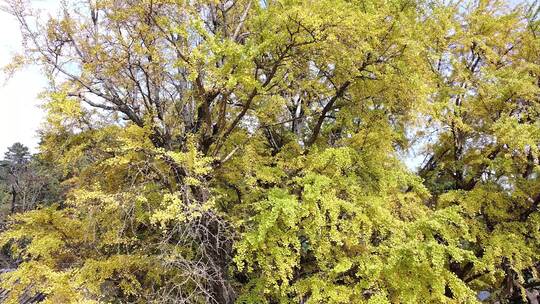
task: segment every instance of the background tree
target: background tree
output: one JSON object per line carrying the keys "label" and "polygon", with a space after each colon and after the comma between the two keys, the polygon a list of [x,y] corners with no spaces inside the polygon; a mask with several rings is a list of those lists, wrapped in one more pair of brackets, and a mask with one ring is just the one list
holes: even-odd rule
{"label": "background tree", "polygon": [[[2,202],[9,202],[9,213],[22,212],[34,209],[38,203],[50,203],[59,197],[59,189],[57,176],[53,173],[56,171],[49,166],[43,161],[39,159],[39,155],[31,155],[28,148],[20,143],[16,143],[9,147],[1,163],[0,180],[4,193]],[[3,214],[4,219],[7,215]]]}
{"label": "background tree", "polygon": [[11,205],[10,212],[13,213],[16,211],[17,201],[23,202],[22,206],[26,205],[26,192],[22,190],[25,188],[23,179],[27,176],[28,170],[28,165],[30,161],[30,154],[28,148],[20,143],[16,143],[9,147],[8,150],[5,154],[3,163],[4,171],[4,177],[7,183],[8,189],[11,196]]}

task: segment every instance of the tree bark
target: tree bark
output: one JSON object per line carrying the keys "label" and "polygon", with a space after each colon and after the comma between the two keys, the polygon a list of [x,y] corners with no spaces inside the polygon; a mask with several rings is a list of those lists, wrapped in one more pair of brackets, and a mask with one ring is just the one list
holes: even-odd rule
{"label": "tree bark", "polygon": [[15,214],[16,202],[17,193],[14,186],[12,184],[11,191],[12,198],[11,203],[11,214]]}

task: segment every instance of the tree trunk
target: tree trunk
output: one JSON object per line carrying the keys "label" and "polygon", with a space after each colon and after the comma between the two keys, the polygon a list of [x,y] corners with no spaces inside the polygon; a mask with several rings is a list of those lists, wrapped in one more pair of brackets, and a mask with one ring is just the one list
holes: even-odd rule
{"label": "tree trunk", "polygon": [[11,214],[13,214],[15,213],[16,201],[17,193],[14,186],[12,186],[11,189],[12,200],[11,201]]}

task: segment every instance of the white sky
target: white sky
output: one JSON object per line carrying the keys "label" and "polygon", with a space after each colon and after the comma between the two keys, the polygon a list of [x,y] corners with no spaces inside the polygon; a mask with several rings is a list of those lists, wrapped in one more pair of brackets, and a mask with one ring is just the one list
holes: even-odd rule
{"label": "white sky", "polygon": [[[41,122],[43,117],[43,113],[39,106],[40,102],[37,97],[39,93],[43,91],[47,83],[38,67],[28,67],[17,73],[13,77],[6,81],[6,76],[0,73],[0,159],[2,159],[7,147],[16,142],[20,142],[30,147],[33,152],[36,151],[38,142],[37,131]],[[0,67],[9,63],[13,55],[21,49],[21,38],[17,22],[12,16],[5,12],[0,10]],[[42,12],[51,11],[57,6],[59,1],[55,0],[31,0],[33,6],[45,10]]]}

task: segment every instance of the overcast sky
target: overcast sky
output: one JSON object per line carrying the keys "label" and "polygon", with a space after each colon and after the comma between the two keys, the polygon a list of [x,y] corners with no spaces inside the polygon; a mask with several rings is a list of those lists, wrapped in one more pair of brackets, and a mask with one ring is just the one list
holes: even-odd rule
{"label": "overcast sky", "polygon": [[[37,97],[40,92],[42,92],[46,85],[46,81],[37,67],[29,67],[19,72],[12,78],[6,81],[5,75],[0,75],[0,159],[2,158],[6,148],[15,142],[20,142],[30,147],[34,153],[37,147],[38,139],[36,132],[43,118],[43,113],[39,107],[40,103]],[[10,15],[5,12],[0,10],[0,30],[2,33],[0,36],[0,67],[9,63],[13,55],[21,49],[21,39],[20,34],[16,20]],[[52,11],[59,1],[55,0],[32,0],[33,6],[43,9],[43,12]]]}

